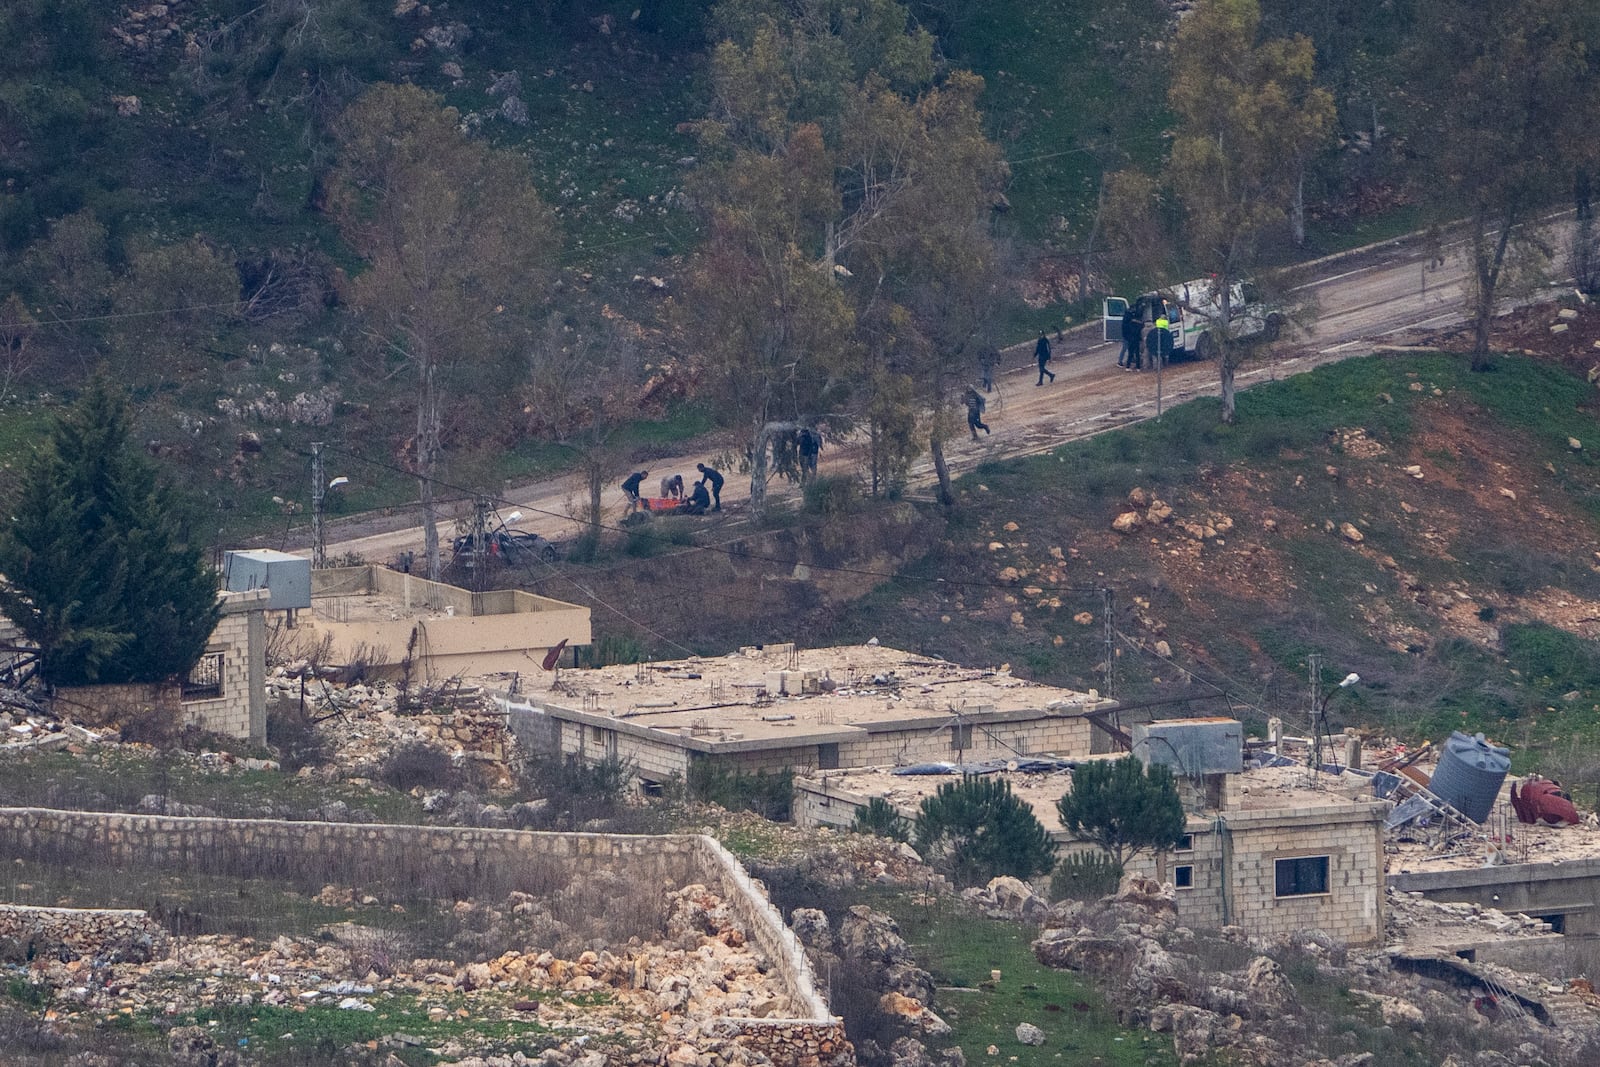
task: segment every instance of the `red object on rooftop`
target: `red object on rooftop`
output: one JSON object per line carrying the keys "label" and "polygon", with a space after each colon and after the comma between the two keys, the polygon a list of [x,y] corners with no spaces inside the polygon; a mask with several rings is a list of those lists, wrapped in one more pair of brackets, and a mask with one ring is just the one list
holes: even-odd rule
{"label": "red object on rooftop", "polygon": [[1511,802],[1520,822],[1527,824],[1545,823],[1551,825],[1561,824],[1576,825],[1580,820],[1576,807],[1557,782],[1540,778],[1533,778],[1521,784],[1521,788],[1514,782],[1511,791]]}

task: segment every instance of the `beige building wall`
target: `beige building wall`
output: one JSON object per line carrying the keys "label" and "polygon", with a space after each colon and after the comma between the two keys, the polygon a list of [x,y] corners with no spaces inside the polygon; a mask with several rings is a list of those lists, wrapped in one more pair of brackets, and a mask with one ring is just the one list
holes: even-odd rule
{"label": "beige building wall", "polygon": [[570,646],[588,645],[591,641],[590,609],[518,590],[497,590],[479,593],[376,566],[313,570],[312,609],[296,616],[301,641],[313,646],[328,637],[336,660],[367,660],[379,676],[401,675],[409,657],[414,676],[428,682],[457,676],[499,673],[540,673],[545,655],[565,638]]}

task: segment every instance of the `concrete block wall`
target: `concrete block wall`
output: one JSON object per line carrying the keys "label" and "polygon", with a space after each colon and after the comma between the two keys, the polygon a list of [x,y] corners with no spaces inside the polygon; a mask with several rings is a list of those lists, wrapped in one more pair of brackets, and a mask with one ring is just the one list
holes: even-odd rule
{"label": "concrete block wall", "polygon": [[[386,878],[415,885],[446,885],[466,897],[491,885],[540,892],[602,870],[625,870],[631,879],[677,887],[698,883],[714,888],[739,919],[748,940],[765,954],[772,976],[795,1010],[791,1019],[718,1019],[711,1022],[778,1062],[850,1067],[855,1059],[839,1019],[830,1014],[817,992],[802,948],[770,902],[726,849],[703,835],[638,836],[414,826],[189,818],[29,808],[0,808],[0,854],[58,862],[145,864],[176,871],[203,870],[213,874],[325,880],[354,884]],[[640,936],[655,937],[654,930],[639,930]]]}
{"label": "concrete block wall", "polygon": [[[1351,944],[1372,943],[1382,938],[1384,894],[1381,822],[1377,814],[1359,809],[1317,809],[1324,815],[1290,810],[1227,816],[1200,829],[1191,823],[1193,850],[1141,856],[1130,864],[1130,871],[1172,883],[1177,866],[1192,867],[1192,886],[1175,893],[1179,921],[1201,929],[1235,924],[1255,935],[1277,937],[1312,928]],[[1328,892],[1324,894],[1278,897],[1276,893],[1276,860],[1313,856],[1328,856]]]}

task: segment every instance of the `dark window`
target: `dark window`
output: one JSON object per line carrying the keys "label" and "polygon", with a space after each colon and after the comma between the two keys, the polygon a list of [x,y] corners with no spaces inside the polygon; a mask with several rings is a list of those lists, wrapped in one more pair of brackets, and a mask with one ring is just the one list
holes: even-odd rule
{"label": "dark window", "polygon": [[1193,851],[1194,847],[1193,834],[1184,834],[1180,838],[1176,846],[1175,851],[1182,852]]}
{"label": "dark window", "polygon": [[958,725],[951,727],[952,749],[958,751],[972,748],[972,725]]}
{"label": "dark window", "polygon": [[839,769],[839,743],[824,743],[817,746],[818,769],[823,770]]}
{"label": "dark window", "polygon": [[181,699],[185,701],[198,701],[216,699],[223,697],[222,672],[225,653],[218,652],[204,654],[183,681]]}
{"label": "dark window", "polygon": [[1194,884],[1193,879],[1194,867],[1190,865],[1179,865],[1174,868],[1174,884],[1177,889],[1191,889]]}
{"label": "dark window", "polygon": [[1329,857],[1325,855],[1275,860],[1275,875],[1276,897],[1326,894],[1329,890]]}

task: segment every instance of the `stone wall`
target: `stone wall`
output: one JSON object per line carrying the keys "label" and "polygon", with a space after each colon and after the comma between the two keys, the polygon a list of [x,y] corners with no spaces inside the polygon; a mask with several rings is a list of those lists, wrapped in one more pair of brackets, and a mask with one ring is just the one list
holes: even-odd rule
{"label": "stone wall", "polygon": [[[542,894],[600,870],[624,869],[632,880],[678,887],[699,882],[713,888],[739,917],[747,938],[761,949],[782,992],[800,1009],[796,1019],[718,1019],[713,1022],[778,1062],[827,1067],[849,1067],[855,1060],[839,1019],[832,1016],[816,990],[801,946],[770,902],[731,855],[711,838],[700,835],[642,836],[536,832],[466,828],[191,818],[7,807],[0,810],[0,854],[57,863],[145,864],[172,870],[203,870],[210,874],[360,885],[397,882],[463,898],[520,890]],[[639,930],[641,937],[654,938],[656,930]]]}
{"label": "stone wall", "polygon": [[0,963],[20,964],[37,957],[69,960],[87,957],[113,962],[143,962],[164,957],[170,947],[170,938],[165,930],[141,910],[85,909],[0,905]]}

